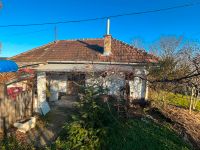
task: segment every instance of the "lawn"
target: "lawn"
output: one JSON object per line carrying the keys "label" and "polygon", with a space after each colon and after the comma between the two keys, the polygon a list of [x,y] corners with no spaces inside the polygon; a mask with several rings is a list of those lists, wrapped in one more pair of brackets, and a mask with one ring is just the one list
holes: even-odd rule
{"label": "lawn", "polygon": [[[175,94],[171,92],[165,92],[161,91],[163,92],[161,93],[162,92],[158,93],[154,91],[151,91],[150,94],[150,99],[155,102],[163,102],[162,97],[162,95],[165,95],[165,99],[167,103],[173,105],[183,107],[188,109],[190,104],[190,97],[183,95],[179,94]],[[196,110],[200,111],[200,102],[198,101],[196,108]]]}
{"label": "lawn", "polygon": [[[110,131],[105,140],[106,144],[104,148],[102,149],[115,150],[191,150],[192,148],[186,143],[176,134],[169,128],[167,127],[161,126],[152,122],[152,121],[148,119],[143,118],[141,119],[131,119],[126,122],[119,124],[119,122],[113,122],[113,126]],[[19,150],[23,150],[34,149],[33,147],[25,145],[21,145],[21,144],[11,140],[11,141],[8,142],[8,148],[12,148],[11,149],[15,147]],[[59,150],[67,150],[65,149],[60,148],[60,145],[55,146],[54,144],[54,146],[46,148],[45,150],[57,150],[59,146]],[[1,149],[7,149],[4,147],[6,147],[2,142],[0,145]],[[61,141],[61,143],[63,142],[64,143],[66,141]]]}
{"label": "lawn", "polygon": [[182,150],[191,149],[191,147],[184,142],[177,134],[173,132],[170,128],[158,125],[147,119],[130,119],[126,124],[126,126],[122,127],[118,126],[118,128],[113,128],[112,133],[109,134],[107,138],[108,148],[108,149],[113,150],[165,150]]}
{"label": "lawn", "polygon": [[[113,125],[109,127],[110,131],[109,132],[104,140],[106,142],[102,149],[113,150],[191,150],[192,148],[188,144],[184,142],[182,138],[177,135],[174,131],[168,127],[162,126],[157,124],[153,122],[147,118],[143,118],[141,119],[131,119],[127,121],[123,122],[113,122]],[[61,146],[61,145],[65,144],[66,140],[62,141],[62,140],[57,143],[57,145],[54,145],[50,148],[48,148],[52,150],[61,149],[66,149]]]}

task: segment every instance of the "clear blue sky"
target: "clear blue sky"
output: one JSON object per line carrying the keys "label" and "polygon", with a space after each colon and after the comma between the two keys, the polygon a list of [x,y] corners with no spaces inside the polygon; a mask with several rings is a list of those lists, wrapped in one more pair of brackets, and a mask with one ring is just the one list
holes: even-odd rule
{"label": "clear blue sky", "polygon": [[[0,12],[0,25],[15,24],[22,24],[37,23],[83,19],[99,17],[110,15],[120,14],[134,12],[163,8],[194,2],[198,2],[198,0],[97,0],[24,0],[2,0],[4,5],[2,10]],[[182,35],[190,39],[200,39],[200,5],[196,6],[155,13],[132,16],[129,16],[111,19],[111,32],[112,36],[128,43],[130,43],[133,39],[138,38],[142,39],[145,43],[147,45],[154,41],[163,35]],[[19,27],[0,28],[0,40],[2,44],[2,52],[0,56],[12,56],[22,52],[50,42],[54,40],[54,25],[49,25],[45,26]],[[104,37],[102,36],[105,34],[106,20],[100,20],[96,21],[57,25],[58,31],[58,39],[94,38]]]}

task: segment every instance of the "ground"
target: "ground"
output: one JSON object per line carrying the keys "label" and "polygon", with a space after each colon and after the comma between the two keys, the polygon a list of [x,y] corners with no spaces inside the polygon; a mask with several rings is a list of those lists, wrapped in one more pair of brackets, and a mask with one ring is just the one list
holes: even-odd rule
{"label": "ground", "polygon": [[173,128],[179,132],[180,132],[185,139],[185,140],[189,141],[198,149],[200,149],[200,112],[197,112],[193,111],[190,115],[188,109],[185,109],[178,107],[170,105],[166,108],[167,109],[162,110],[162,113],[169,118],[175,123],[173,127]]}
{"label": "ground", "polygon": [[[192,112],[192,114],[189,114],[187,109],[173,106],[169,105],[166,109],[159,109],[155,108],[154,114],[147,111],[137,111],[140,113],[132,116],[128,126],[132,126],[130,130],[125,128],[122,132],[124,136],[127,136],[124,142],[127,149],[135,147],[136,150],[138,148],[153,149],[156,145],[157,149],[161,147],[165,149],[169,148],[172,149],[179,149],[177,148],[186,149],[190,149],[188,145],[183,143],[187,142],[194,146],[195,149],[200,149],[200,113],[198,112]],[[51,111],[44,117],[38,119],[36,128],[31,130],[25,135],[17,132],[17,138],[21,141],[26,141],[33,142],[35,146],[39,147],[42,146],[49,145],[54,142],[66,121],[70,121],[70,116],[76,109],[72,106],[75,102],[75,98],[70,97],[66,97],[66,98],[56,102],[50,103]],[[117,135],[110,138],[110,142],[114,148],[121,136]],[[162,117],[159,115],[163,115],[164,120],[162,123]],[[123,147],[125,145],[118,145]]]}
{"label": "ground", "polygon": [[75,111],[74,107],[73,106],[75,102],[75,98],[73,97],[66,97],[61,100],[55,102],[51,102],[50,104],[51,110],[45,117],[41,117],[37,119],[37,123],[36,128],[31,130],[25,135],[18,133],[19,136],[22,136],[22,139],[24,139],[23,136],[26,136],[26,140],[30,143],[31,141],[37,147],[39,147],[51,144],[57,137],[59,132],[62,130],[62,126],[64,125],[66,121],[70,120],[70,116],[73,111]]}

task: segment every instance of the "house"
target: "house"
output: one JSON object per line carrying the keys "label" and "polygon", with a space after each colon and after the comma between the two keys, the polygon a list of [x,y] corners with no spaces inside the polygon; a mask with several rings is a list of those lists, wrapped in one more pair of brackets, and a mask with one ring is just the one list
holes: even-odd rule
{"label": "house", "polygon": [[[47,91],[49,87],[50,94],[49,101],[55,101],[59,99],[59,95],[64,93],[68,95],[72,95],[76,94],[76,87],[75,82],[77,82],[80,78],[84,80],[84,84],[89,84],[89,82],[92,82],[86,72],[89,70],[94,72],[98,75],[104,72],[117,70],[119,77],[114,76],[108,79],[105,74],[101,76],[105,82],[105,86],[109,89],[109,94],[114,95],[120,92],[123,87],[128,87],[126,92],[131,100],[136,99],[143,99],[147,98],[148,94],[148,90],[147,83],[145,79],[147,74],[147,70],[146,69],[147,65],[156,63],[158,61],[156,57],[142,50],[136,48],[119,40],[112,37],[109,33],[109,20],[107,26],[107,31],[106,35],[102,38],[87,39],[65,40],[60,40],[49,43],[40,47],[38,47],[10,58],[11,59],[18,63],[19,66],[27,66],[38,65],[35,69],[37,72],[37,84],[38,104],[43,103],[47,98]],[[75,74],[79,72],[79,75]],[[46,86],[48,82],[48,87]]]}

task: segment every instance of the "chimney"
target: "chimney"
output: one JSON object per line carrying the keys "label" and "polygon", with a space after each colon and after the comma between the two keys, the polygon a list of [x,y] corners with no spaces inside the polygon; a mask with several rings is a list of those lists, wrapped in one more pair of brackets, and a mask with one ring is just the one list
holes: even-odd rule
{"label": "chimney", "polygon": [[104,51],[103,55],[108,56],[111,54],[111,46],[112,36],[110,34],[110,19],[107,19],[107,23],[106,34],[104,37]]}

